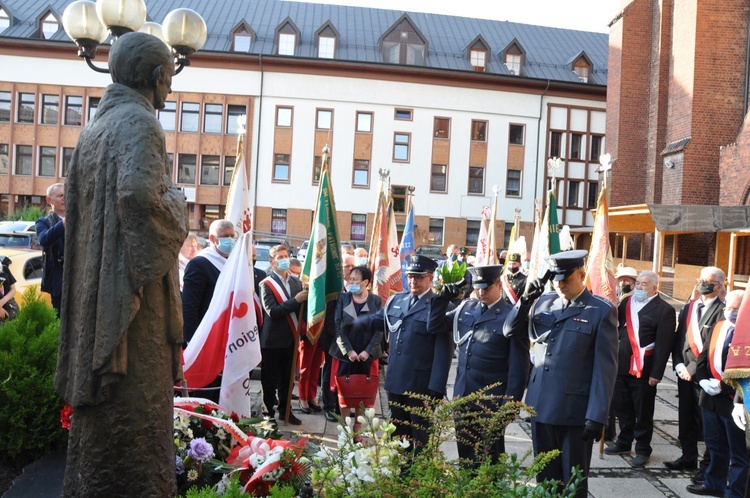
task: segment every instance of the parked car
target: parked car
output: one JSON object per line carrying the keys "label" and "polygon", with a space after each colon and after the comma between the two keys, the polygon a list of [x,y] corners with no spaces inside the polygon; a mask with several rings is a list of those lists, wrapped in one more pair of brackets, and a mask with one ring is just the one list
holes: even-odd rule
{"label": "parked car", "polygon": [[438,262],[445,260],[448,257],[442,251],[441,247],[436,245],[423,245],[415,248],[415,254],[419,254],[430,258]]}
{"label": "parked car", "polygon": [[254,242],[255,246],[258,247],[263,246],[269,248],[273,247],[277,245],[282,245],[286,247],[290,257],[295,257],[292,246],[286,240],[280,239],[256,239]]}
{"label": "parked car", "polygon": [[7,247],[33,249],[41,249],[35,230],[13,231],[4,231],[0,231],[0,247]]}
{"label": "parked car", "polygon": [[20,221],[0,221],[0,232],[32,231],[35,231],[35,221]]}
{"label": "parked car", "polygon": [[309,242],[308,240],[305,240],[301,245],[297,253],[297,259],[302,263],[304,263],[307,255]]}
{"label": "parked car", "polygon": [[10,270],[16,280],[16,287],[17,293],[15,298],[20,307],[22,304],[21,296],[26,289],[32,286],[36,287],[41,293],[44,300],[51,304],[51,297],[48,293],[40,291],[42,272],[42,250],[31,250],[4,248],[0,248],[0,256],[4,256],[11,259]]}
{"label": "parked car", "polygon": [[264,272],[268,273],[270,266],[270,261],[269,250],[271,246],[256,245],[256,253],[257,257],[254,266],[259,269],[264,271]]}

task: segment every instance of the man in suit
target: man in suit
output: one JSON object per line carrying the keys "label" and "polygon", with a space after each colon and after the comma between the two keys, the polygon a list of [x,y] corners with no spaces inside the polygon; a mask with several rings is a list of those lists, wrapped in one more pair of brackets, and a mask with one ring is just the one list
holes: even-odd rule
{"label": "man in suit", "polygon": [[515,305],[519,298],[525,291],[527,276],[522,270],[521,254],[517,253],[507,253],[507,267],[505,272],[502,276],[502,286],[505,299],[508,304],[512,306]]}
{"label": "man in suit", "polygon": [[358,319],[353,325],[371,328],[386,327],[385,333],[390,335],[390,354],[385,383],[392,420],[396,426],[395,437],[406,436],[412,438],[417,451],[428,441],[426,421],[402,407],[421,407],[424,403],[404,394],[408,392],[427,395],[437,400],[445,397],[447,380],[454,349],[449,331],[442,320],[434,320],[431,327],[427,325],[431,307],[436,316],[444,315],[450,305],[451,294],[446,294],[443,299],[437,299],[431,288],[432,280],[437,263],[426,256],[414,254],[407,257],[406,271],[409,290],[393,295],[382,309],[375,313]]}
{"label": "man in suit", "polygon": [[37,220],[35,224],[36,233],[43,250],[43,273],[41,285],[41,290],[50,294],[52,305],[59,317],[62,292],[63,269],[65,240],[65,215],[64,184],[56,183],[47,188],[46,202],[53,209],[50,214]]}
{"label": "man in suit", "polygon": [[[678,325],[672,354],[673,364],[678,377],[678,438],[683,453],[677,460],[665,462],[665,466],[673,470],[687,470],[696,468],[698,457],[697,443],[703,436],[702,416],[699,406],[700,394],[702,390],[696,381],[697,359],[707,343],[707,338],[715,323],[723,317],[724,304],[719,296],[724,290],[725,273],[717,267],[706,267],[701,270],[695,291],[699,297],[687,303],[682,309],[678,318]],[[702,482],[704,473],[710,461],[710,453],[706,451],[700,465],[700,472],[693,478],[693,482]]]}
{"label": "man in suit", "polygon": [[274,406],[277,401],[281,418],[287,415],[290,424],[301,425],[301,421],[291,413],[291,408],[286,412],[290,393],[289,389],[295,349],[299,340],[298,315],[302,303],[306,301],[308,292],[302,285],[301,281],[288,272],[290,262],[287,249],[282,245],[276,245],[269,250],[270,270],[268,277],[261,282],[260,288],[263,311],[263,323],[260,333],[260,341],[262,358],[261,381],[266,414],[271,418],[275,415]]}
{"label": "man in suit", "polygon": [[701,408],[705,442],[711,457],[710,463],[704,473],[704,482],[687,485],[687,490],[693,494],[713,496],[726,496],[730,498],[743,498],[745,494],[748,464],[744,432],[733,422],[733,414],[735,390],[721,380],[734,333],[736,317],[744,294],[738,289],[727,294],[726,299],[726,307],[721,320],[717,322],[709,333],[703,349],[698,357],[695,377],[701,389],[699,404]]}
{"label": "man in suit", "polygon": [[644,467],[652,452],[653,420],[657,385],[661,380],[673,346],[676,322],[676,315],[673,307],[660,298],[658,291],[658,275],[651,271],[642,271],[636,278],[633,294],[621,302],[618,309],[619,337],[619,351],[618,370],[613,401],[615,413],[619,420],[620,432],[616,442],[604,450],[607,455],[630,453],[632,442],[636,441],[635,449],[636,455],[631,463],[632,467]]}
{"label": "man in suit", "polygon": [[[454,310],[444,315],[445,324],[452,329],[454,342],[459,348],[457,375],[454,388],[454,396],[460,397],[479,391],[492,384],[500,382],[499,386],[489,389],[485,394],[505,397],[494,404],[483,407],[493,410],[508,400],[519,401],[523,398],[530,367],[529,342],[527,335],[517,334],[508,340],[502,333],[503,325],[511,308],[503,298],[502,284],[500,279],[503,269],[500,265],[470,267],[474,289],[478,298],[465,301]],[[484,430],[483,419],[470,416],[456,419],[457,441],[459,457],[477,464],[481,463],[481,455],[476,455],[476,448],[483,448],[494,462],[505,449],[503,434],[488,435]],[[430,328],[434,320],[441,320],[440,316],[430,313]],[[482,407],[466,407],[470,410]]]}
{"label": "man in suit", "polygon": [[[601,437],[611,400],[617,372],[617,310],[609,301],[591,294],[584,285],[584,259],[588,253],[584,250],[574,250],[551,255],[548,260],[557,293],[543,293],[546,282],[544,278],[533,281],[509,314],[504,326],[505,337],[528,333],[534,345],[534,364],[526,396],[526,403],[532,406],[536,413],[532,420],[532,440],[535,454],[556,449],[561,450],[560,456],[545,467],[537,476],[538,480],[557,480],[566,486],[571,479],[571,470],[578,465],[584,478],[588,476],[593,442]],[[587,480],[583,479],[577,490],[576,497],[587,497]]]}

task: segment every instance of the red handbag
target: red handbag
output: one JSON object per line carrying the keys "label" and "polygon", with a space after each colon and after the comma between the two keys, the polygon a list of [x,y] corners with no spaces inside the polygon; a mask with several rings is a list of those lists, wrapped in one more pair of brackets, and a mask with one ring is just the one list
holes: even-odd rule
{"label": "red handbag", "polygon": [[379,375],[359,374],[336,375],[336,383],[338,390],[339,405],[356,408],[362,404],[366,407],[373,407],[375,402],[379,387]]}

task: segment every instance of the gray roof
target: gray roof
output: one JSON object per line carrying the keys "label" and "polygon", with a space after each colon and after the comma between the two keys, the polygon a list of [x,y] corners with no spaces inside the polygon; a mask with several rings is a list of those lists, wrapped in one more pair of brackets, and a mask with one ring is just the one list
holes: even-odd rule
{"label": "gray roof", "polygon": [[[275,30],[289,17],[301,33],[295,57],[316,58],[315,32],[329,20],[340,35],[336,55],[337,60],[373,63],[384,63],[378,41],[405,13],[401,11],[278,0],[146,0],[150,21],[161,22],[169,11],[181,7],[191,8],[201,14],[207,23],[208,37],[202,51],[226,52],[231,49],[232,29],[244,20],[255,34],[249,52],[267,55],[275,54]],[[572,62],[584,52],[593,65],[588,84],[606,85],[608,50],[608,38],[606,34],[497,21],[424,13],[405,12],[415,26],[428,41],[428,52],[424,66],[450,70],[473,71],[467,56],[468,45],[480,35],[488,43],[491,53],[485,72],[495,74],[509,74],[502,61],[502,52],[515,38],[525,52],[525,63],[521,74],[526,77],[571,82],[579,81],[572,71]],[[0,34],[0,42],[4,37],[25,38],[38,38],[40,17],[51,9],[60,19],[65,8],[73,0],[0,0],[0,6],[12,16],[12,25]],[[69,41],[61,28],[50,40]]]}

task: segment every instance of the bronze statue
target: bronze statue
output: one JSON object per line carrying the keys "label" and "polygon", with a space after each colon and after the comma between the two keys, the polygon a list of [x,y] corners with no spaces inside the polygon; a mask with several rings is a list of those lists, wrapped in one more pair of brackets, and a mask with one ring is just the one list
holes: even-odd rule
{"label": "bronze statue", "polygon": [[136,32],[123,35],[114,43],[108,58],[113,83],[106,88],[94,118],[83,130],[73,155],[64,191],[67,205],[66,238],[59,353],[55,388],[74,409],[70,434],[64,488],[64,496],[173,496],[176,492],[173,429],[173,385],[181,376],[182,315],[178,279],[177,257],[188,230],[188,216],[184,196],[173,184],[163,131],[155,115],[155,109],[163,108],[175,69],[172,57],[165,43],[150,35]]}

